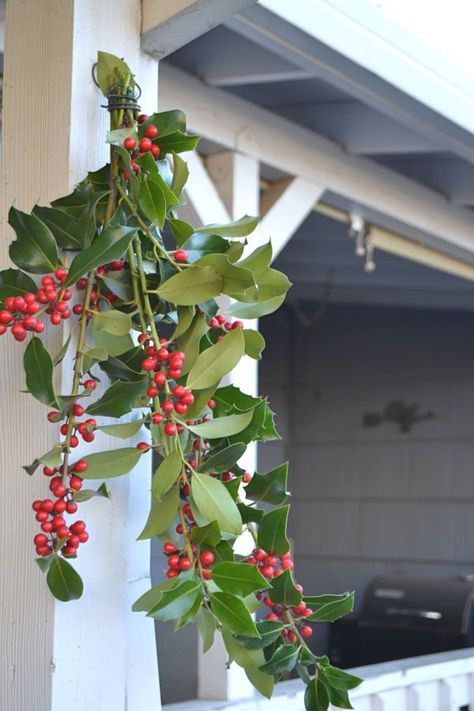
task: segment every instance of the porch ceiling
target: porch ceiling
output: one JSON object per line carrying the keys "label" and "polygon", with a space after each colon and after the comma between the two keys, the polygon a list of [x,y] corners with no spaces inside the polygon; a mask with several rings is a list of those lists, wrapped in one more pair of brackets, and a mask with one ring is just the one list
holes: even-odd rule
{"label": "porch ceiling", "polygon": [[392,85],[316,40],[258,5],[251,7],[234,18],[225,26],[217,27],[166,58],[166,62],[199,78],[209,85],[223,88],[227,91],[336,142],[350,154],[366,157],[435,191],[455,206],[474,207],[474,135],[464,128],[403,93]]}

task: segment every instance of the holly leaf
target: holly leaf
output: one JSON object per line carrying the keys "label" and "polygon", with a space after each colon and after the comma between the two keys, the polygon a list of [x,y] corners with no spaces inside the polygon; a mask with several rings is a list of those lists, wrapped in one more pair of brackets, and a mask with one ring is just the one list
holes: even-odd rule
{"label": "holly leaf", "polygon": [[289,494],[287,490],[288,463],[284,463],[276,468],[264,474],[255,473],[251,480],[246,487],[246,496],[253,500],[261,501],[275,505],[283,503]]}
{"label": "holly leaf", "polygon": [[54,237],[58,246],[62,249],[67,250],[79,250],[81,246],[78,230],[78,223],[76,219],[59,209],[47,207],[41,207],[36,205],[33,210],[33,214],[37,216],[50,230]]}
{"label": "holly leaf", "polygon": [[68,561],[56,554],[49,565],[46,579],[49,588],[54,597],[59,600],[65,602],[78,599],[82,596],[83,590],[83,583],[79,575]]}
{"label": "holly leaf", "polygon": [[212,647],[214,640],[214,636],[216,628],[216,622],[212,613],[207,608],[203,606],[198,614],[196,618],[196,626],[202,638],[203,649],[203,653],[205,653]]}
{"label": "holly leaf", "polygon": [[146,385],[146,381],[134,382],[128,382],[116,381],[105,392],[101,398],[87,408],[87,413],[93,415],[98,415],[114,417],[118,418],[128,413],[133,406],[138,397],[144,392]]}
{"label": "holly leaf", "polygon": [[127,473],[136,466],[143,452],[135,447],[128,447],[119,449],[95,453],[82,458],[88,463],[87,469],[82,476],[86,479],[97,479],[117,477]]}
{"label": "holly leaf", "polygon": [[194,545],[215,547],[221,539],[221,535],[217,521],[214,521],[204,526],[196,526],[191,529],[191,539]]}
{"label": "holly leaf", "polygon": [[144,418],[139,419],[121,424],[103,425],[99,425],[97,428],[105,434],[122,439],[128,439],[133,437],[138,434],[142,427],[144,422]]}
{"label": "holly leaf", "polygon": [[176,274],[165,281],[155,292],[160,297],[171,303],[179,305],[197,305],[221,293],[221,289],[223,281],[221,276],[213,267],[207,266],[192,266]]}
{"label": "holly leaf", "polygon": [[203,234],[201,233],[216,235],[223,237],[230,238],[242,237],[247,236],[254,231],[259,222],[259,218],[246,215],[234,222],[226,224],[209,224],[194,230],[198,234]]}
{"label": "holly leaf", "polygon": [[178,451],[172,451],[165,458],[155,472],[152,483],[152,493],[154,498],[158,501],[162,500],[163,495],[167,493],[171,487],[175,484],[179,477],[183,468],[182,459]]}
{"label": "holly leaf", "polygon": [[138,196],[138,201],[140,209],[143,213],[152,223],[163,227],[166,214],[166,201],[162,190],[158,182],[154,181],[152,177],[144,177],[141,181]]}
{"label": "holly leaf", "polygon": [[262,649],[268,646],[278,639],[279,639],[284,628],[282,623],[268,620],[263,620],[256,623],[260,638],[244,637],[239,637],[239,640],[247,647],[253,649]]}
{"label": "holly leaf", "polygon": [[111,493],[107,488],[105,483],[102,483],[96,490],[88,489],[81,489],[81,491],[74,492],[74,501],[79,502],[84,502],[89,500],[95,497],[111,498]]}
{"label": "holly leaf", "polygon": [[241,599],[231,594],[223,592],[215,592],[210,594],[210,600],[212,611],[223,626],[235,634],[240,635],[245,635],[251,637],[258,637],[259,634],[251,615]]}
{"label": "holly leaf", "polygon": [[148,616],[160,621],[165,622],[177,619],[183,616],[195,604],[196,598],[202,597],[201,587],[195,580],[188,580],[168,590],[164,590],[157,605],[148,612]]}
{"label": "holly leaf", "polygon": [[278,647],[268,662],[262,665],[259,669],[265,673],[278,675],[283,673],[292,671],[296,664],[298,656],[298,649],[295,645],[289,644],[284,644]]}
{"label": "holly leaf", "polygon": [[187,428],[195,434],[206,439],[216,439],[235,435],[245,429],[253,418],[253,412],[251,409],[249,412],[226,416],[219,417],[197,425],[188,425]]}
{"label": "holly leaf", "polygon": [[279,309],[285,299],[285,295],[280,295],[264,301],[260,301],[256,303],[242,303],[236,302],[229,306],[225,311],[228,316],[240,319],[256,319],[272,313]]}
{"label": "holly leaf", "polygon": [[258,532],[258,545],[269,553],[280,555],[287,553],[290,549],[289,542],[286,536],[286,530],[289,510],[289,506],[285,506],[276,509],[265,515],[259,525]]}
{"label": "holly leaf", "polygon": [[331,595],[305,596],[304,601],[315,611],[308,619],[312,621],[328,622],[332,622],[344,616],[352,611],[354,607],[355,592],[346,592],[340,595]]}
{"label": "holly leaf", "polygon": [[128,334],[132,327],[131,315],[117,310],[111,309],[112,310],[98,312],[93,314],[94,325],[95,329],[109,333],[116,336],[123,336]]}
{"label": "holly leaf", "polygon": [[252,329],[244,329],[243,332],[245,343],[245,351],[246,355],[256,360],[261,359],[261,354],[265,347],[265,342],[264,338],[260,332]]}
{"label": "holly leaf", "polygon": [[85,274],[108,262],[121,258],[127,249],[132,239],[136,232],[136,228],[132,228],[123,226],[108,226],[91,245],[76,255],[72,261],[68,272],[68,276],[64,286],[70,286]]}
{"label": "holly leaf", "polygon": [[211,472],[218,473],[231,470],[236,463],[242,456],[246,450],[246,446],[242,443],[236,443],[225,448],[211,455],[200,464],[199,471],[202,472]]}
{"label": "holly leaf", "polygon": [[179,198],[187,181],[189,175],[189,171],[186,163],[178,154],[173,154],[173,177],[172,181],[171,188],[175,195]]}
{"label": "holly leaf", "polygon": [[256,567],[248,565],[247,563],[227,562],[220,562],[213,570],[213,580],[223,592],[231,592],[240,596],[244,597],[258,590],[262,590],[270,587],[270,583],[263,577]]}
{"label": "holly leaf", "polygon": [[151,509],[147,521],[143,530],[136,540],[144,540],[149,539],[160,534],[167,529],[172,524],[176,517],[179,504],[179,488],[175,485],[163,496],[160,502],[152,498]]}
{"label": "holly leaf", "polygon": [[148,612],[158,604],[163,592],[174,586],[177,582],[176,579],[165,579],[164,581],[154,586],[137,599],[132,606],[132,611],[137,612]]}
{"label": "holly leaf", "polygon": [[25,293],[36,293],[37,287],[34,281],[26,274],[22,271],[10,268],[2,271],[0,271],[0,300],[4,301],[8,296],[24,296]]}
{"label": "holly leaf", "polygon": [[54,272],[58,264],[58,251],[55,239],[48,227],[34,214],[28,214],[11,207],[8,216],[8,222],[15,231],[17,239],[9,245],[9,257],[19,268],[31,273],[47,273]]}
{"label": "holly leaf", "polygon": [[242,532],[242,520],[238,509],[230,494],[224,484],[208,475],[202,474],[196,472],[192,474],[191,485],[193,502],[198,511],[205,520],[209,523],[216,521],[221,531],[229,534],[238,535]]}
{"label": "holly leaf", "polygon": [[330,702],[327,689],[319,674],[306,686],[304,698],[305,707],[306,711],[327,711]]}
{"label": "holly leaf", "polygon": [[286,569],[282,574],[272,579],[271,586],[272,588],[268,594],[272,602],[280,604],[290,608],[296,606],[302,601],[302,596],[300,591],[296,587],[290,570]]}
{"label": "holly leaf", "polygon": [[200,350],[200,343],[203,336],[208,332],[209,328],[204,314],[197,313],[186,331],[179,341],[180,349],[185,353],[185,360],[182,373],[185,374],[191,369],[199,356]]}
{"label": "holly leaf", "polygon": [[188,376],[187,382],[187,386],[195,390],[203,389],[211,386],[218,382],[236,366],[244,353],[245,343],[241,329],[235,329],[225,335],[223,339],[200,354],[196,362],[193,366]]}
{"label": "holly leaf", "polygon": [[45,454],[38,458],[33,461],[31,465],[21,467],[31,476],[41,464],[50,468],[53,468],[59,465],[62,459],[62,448],[58,443],[50,450]]}
{"label": "holly leaf", "polygon": [[97,82],[103,94],[107,97],[112,90],[116,90],[117,84],[122,91],[133,90],[135,86],[135,82],[128,66],[123,60],[111,54],[105,52],[99,51],[97,65]]}
{"label": "holly leaf", "polygon": [[259,693],[268,699],[271,699],[274,688],[274,680],[272,675],[266,674],[259,669],[248,665],[245,669],[246,676]]}
{"label": "holly leaf", "polygon": [[53,375],[54,365],[51,357],[39,338],[33,337],[30,341],[24,353],[24,366],[26,377],[26,384],[29,392],[42,403],[52,406],[57,406],[57,400],[53,385]]}

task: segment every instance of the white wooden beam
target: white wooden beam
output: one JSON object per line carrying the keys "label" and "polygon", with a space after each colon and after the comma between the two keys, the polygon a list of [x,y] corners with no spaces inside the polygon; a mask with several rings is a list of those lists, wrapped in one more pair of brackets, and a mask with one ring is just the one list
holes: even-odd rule
{"label": "white wooden beam", "polygon": [[189,172],[189,177],[186,186],[186,194],[199,218],[203,224],[208,224],[213,222],[224,223],[228,222],[232,219],[231,215],[210,176],[203,161],[196,151],[184,154],[183,158],[187,161]]}
{"label": "white wooden beam", "polygon": [[258,242],[263,243],[271,239],[273,250],[273,258],[275,259],[288,243],[306,218],[313,210],[325,191],[325,187],[319,184],[311,182],[302,178],[294,178],[279,198],[270,208],[260,223],[258,229]]}
{"label": "white wooden beam", "polygon": [[348,154],[337,144],[274,114],[221,90],[204,86],[200,81],[170,66],[164,65],[161,72],[160,99],[162,108],[173,108],[178,105],[186,112],[191,128],[225,147],[251,156],[285,172],[324,185],[327,189],[404,223],[407,236],[416,233],[416,238],[437,243],[447,252],[452,247],[471,253],[474,249],[474,225],[470,211],[454,207],[438,194],[413,181],[368,160]]}
{"label": "white wooden beam", "polygon": [[157,59],[161,59],[228,19],[235,13],[244,10],[257,1],[255,0],[207,0],[175,0],[171,3],[160,0],[142,0],[142,49]]}
{"label": "white wooden beam", "polygon": [[[34,561],[33,536],[37,531],[30,501],[48,496],[47,480],[40,475],[30,480],[20,467],[48,449],[57,430],[45,421],[45,408],[19,392],[25,387],[20,348],[5,337],[0,344],[3,371],[0,452],[5,474],[0,481],[0,556],[2,563],[0,594],[2,605],[0,644],[0,708],[10,711],[81,711],[99,708],[103,711],[159,711],[160,705],[153,621],[134,620],[132,634],[130,603],[149,586],[149,545],[132,543],[143,524],[149,502],[150,461],[146,456],[131,478],[112,481],[113,501],[97,499],[84,505],[83,513],[92,537],[78,558],[77,567],[84,578],[86,590],[82,600],[66,604],[54,602]],[[26,210],[67,193],[88,169],[96,169],[106,161],[107,151],[104,141],[107,119],[100,96],[90,77],[98,49],[122,55],[126,47],[127,58],[142,83],[146,108],[153,110],[156,101],[157,63],[140,53],[140,11],[139,0],[53,0],[8,2],[6,24],[2,183],[2,236],[0,254],[2,268],[10,266],[6,250],[13,235],[5,220],[10,204]],[[64,363],[59,392],[66,392],[71,360]],[[116,447],[116,441],[102,440],[103,448]],[[54,130],[43,130],[48,119],[54,123]],[[51,348],[55,348],[54,337],[46,338]]]}

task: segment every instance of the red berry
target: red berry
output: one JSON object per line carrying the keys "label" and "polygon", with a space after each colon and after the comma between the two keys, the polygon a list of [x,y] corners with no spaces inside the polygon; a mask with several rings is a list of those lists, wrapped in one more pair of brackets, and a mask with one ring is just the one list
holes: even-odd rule
{"label": "red berry", "polygon": [[67,492],[67,491],[66,487],[62,484],[58,484],[54,489],[54,495],[59,498],[63,497]]}
{"label": "red berry", "polygon": [[66,538],[70,535],[70,531],[69,527],[65,526],[63,526],[57,528],[57,534],[58,538],[62,538],[60,539]]}
{"label": "red berry", "polygon": [[66,505],[66,509],[67,513],[72,514],[73,514],[77,511],[78,507],[77,503],[76,503],[72,501],[68,501]]}
{"label": "red berry", "polygon": [[306,608],[306,603],[303,601],[296,606],[292,608],[294,613],[298,615],[303,615]]}
{"label": "red berry", "polygon": [[42,510],[42,501],[38,500],[35,500],[32,504],[32,509],[37,512]]}
{"label": "red berry", "polygon": [[164,419],[164,416],[160,413],[155,413],[154,415],[153,413],[152,420],[153,424],[158,425],[162,423]]}
{"label": "red berry", "polygon": [[170,554],[174,553],[176,550],[176,548],[174,544],[170,542],[166,542],[164,545],[163,549],[165,553]]}
{"label": "red berry", "polygon": [[140,150],[144,152],[152,150],[151,149],[153,145],[151,139],[146,137],[141,139],[139,144]]}
{"label": "red berry", "polygon": [[153,157],[157,160],[160,154],[160,149],[159,145],[153,144],[151,148],[151,150]]}
{"label": "red berry", "polygon": [[245,472],[242,478],[242,482],[245,484],[247,484],[252,480],[253,476],[253,474],[252,473],[247,471],[248,472]]}
{"label": "red berry", "polygon": [[261,549],[256,549],[254,552],[254,557],[255,557],[257,561],[261,562],[265,560],[267,557],[267,553]]}
{"label": "red berry", "polygon": [[87,431],[82,434],[82,436],[84,441],[88,443],[94,441],[95,437],[94,433],[92,432]]}
{"label": "red berry", "polygon": [[158,128],[151,124],[146,128],[145,132],[146,136],[151,139],[156,138],[158,135]]}
{"label": "red berry", "polygon": [[48,542],[48,537],[44,534],[36,534],[34,538],[34,542],[36,546],[43,546],[47,544]]}
{"label": "red berry", "polygon": [[265,618],[266,620],[274,622],[278,622],[279,620],[278,616],[274,613],[268,613]]}
{"label": "red berry", "polygon": [[41,524],[41,530],[46,533],[51,533],[53,529],[53,528],[52,524],[48,521],[46,521]]}
{"label": "red berry", "polygon": [[164,431],[167,436],[172,436],[176,434],[177,429],[175,424],[171,422],[167,422],[164,427]]}
{"label": "red berry", "polygon": [[180,570],[184,571],[190,569],[192,564],[191,563],[190,559],[187,557],[182,557],[179,562],[179,566]]}
{"label": "red berry", "polygon": [[69,483],[69,487],[74,490],[79,491],[82,487],[83,482],[82,478],[76,476],[72,476],[70,479]]}
{"label": "red berry", "polygon": [[85,531],[82,532],[78,534],[78,535],[80,543],[86,543],[89,539],[89,534]]}
{"label": "red berry", "polygon": [[72,407],[73,416],[80,417],[84,414],[85,410],[85,408],[81,405],[77,403],[74,403]]}
{"label": "red berry", "polygon": [[154,376],[154,382],[159,386],[163,386],[166,382],[167,379],[165,374],[164,371],[157,371]]}
{"label": "red berry", "polygon": [[262,566],[261,571],[262,575],[267,578],[272,578],[274,575],[274,568],[271,566]]}
{"label": "red berry", "polygon": [[67,505],[64,499],[59,499],[53,504],[55,513],[60,514],[65,512],[66,511]]}
{"label": "red berry", "polygon": [[136,448],[140,450],[147,451],[150,449],[150,444],[142,441],[142,442],[137,443]]}
{"label": "red berry", "polygon": [[175,253],[174,258],[176,262],[186,262],[188,258],[188,252],[185,250],[177,250]]}
{"label": "red berry", "polygon": [[168,566],[173,567],[177,567],[179,566],[180,558],[178,554],[172,554],[168,559]]}
{"label": "red berry", "polygon": [[305,625],[301,627],[300,632],[303,637],[307,638],[313,635],[313,629],[309,626]]}
{"label": "red berry", "polygon": [[294,567],[294,562],[289,559],[285,559],[281,561],[281,567],[285,570],[287,569],[292,570]]}
{"label": "red berry", "polygon": [[146,392],[148,397],[153,398],[157,397],[159,392],[157,388],[153,386],[150,386],[147,390]]}
{"label": "red berry", "polygon": [[202,578],[205,580],[210,580],[212,577],[212,571],[208,569],[202,569]]}
{"label": "red berry", "polygon": [[73,466],[73,471],[79,473],[83,473],[87,470],[88,466],[88,464],[86,460],[82,459],[79,459]]}
{"label": "red berry", "polygon": [[126,150],[130,151],[134,149],[136,145],[136,140],[132,137],[127,137],[123,142],[123,146]]}
{"label": "red berry", "polygon": [[143,124],[148,118],[148,115],[144,114],[140,114],[137,119],[137,121],[139,124]]}
{"label": "red berry", "polygon": [[170,414],[173,411],[174,407],[174,403],[170,400],[167,400],[162,403],[161,407],[164,413]]}
{"label": "red berry", "polygon": [[95,380],[91,379],[89,379],[85,381],[84,386],[86,389],[91,390],[95,390],[97,385]]}
{"label": "red berry", "polygon": [[155,367],[156,363],[155,359],[147,358],[142,361],[141,368],[146,371],[152,371]]}
{"label": "red berry", "polygon": [[12,326],[11,330],[12,334],[15,339],[16,340],[20,342],[24,340],[25,340],[27,333],[26,335],[26,330],[20,324],[16,324]]}
{"label": "red berry", "polygon": [[36,520],[39,522],[43,522],[47,521],[48,517],[48,513],[45,511],[38,511],[36,514]]}
{"label": "red berry", "polygon": [[202,565],[206,567],[211,565],[215,562],[215,558],[214,554],[210,551],[203,551],[200,555],[200,560]]}
{"label": "red berry", "polygon": [[171,568],[169,569],[168,569],[166,574],[168,578],[172,578],[178,576],[180,572],[179,569],[175,568]]}
{"label": "red berry", "polygon": [[42,510],[48,512],[54,511],[52,510],[55,509],[55,504],[52,500],[48,499],[42,502]]}
{"label": "red berry", "polygon": [[13,316],[11,312],[6,310],[1,310],[0,313],[0,322],[4,324],[8,324],[13,320]]}
{"label": "red berry", "polygon": [[41,321],[38,320],[34,329],[35,333],[41,333],[43,332],[45,328],[45,324]]}

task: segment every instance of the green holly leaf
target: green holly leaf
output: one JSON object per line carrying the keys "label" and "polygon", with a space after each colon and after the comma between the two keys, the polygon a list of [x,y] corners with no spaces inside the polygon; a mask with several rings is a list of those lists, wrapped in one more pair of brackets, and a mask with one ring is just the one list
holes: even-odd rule
{"label": "green holly leaf", "polygon": [[274,510],[264,516],[259,526],[258,533],[258,545],[270,554],[282,555],[288,552],[290,548],[286,534],[286,530],[289,510],[289,506],[285,506]]}
{"label": "green holly leaf", "polygon": [[300,591],[296,587],[290,570],[286,569],[282,574],[272,579],[271,585],[272,589],[268,593],[271,601],[289,607],[297,606],[302,600],[302,596]]}
{"label": "green holly leaf", "polygon": [[212,547],[217,546],[221,538],[221,533],[217,521],[214,521],[204,526],[196,526],[191,529],[191,539],[194,544],[201,546],[210,546]]}
{"label": "green holly leaf", "polygon": [[134,447],[128,447],[119,449],[100,452],[83,457],[89,466],[82,476],[86,479],[97,479],[117,477],[127,473],[135,467],[142,455],[143,451]]}
{"label": "green holly leaf", "polygon": [[81,491],[74,492],[74,501],[79,502],[84,502],[96,497],[108,498],[109,500],[111,497],[111,493],[107,488],[105,483],[102,483],[96,490],[88,489],[81,489]]}
{"label": "green holly leaf", "polygon": [[136,232],[136,228],[120,226],[108,226],[91,245],[76,255],[72,261],[69,270],[65,286],[70,286],[87,273],[108,262],[121,258],[126,251],[132,239]]}
{"label": "green holly leaf", "polygon": [[247,236],[254,231],[259,221],[258,217],[253,217],[246,215],[236,221],[228,224],[208,224],[194,231],[198,234],[203,234],[201,233],[216,235],[223,237],[230,238],[242,237]]}
{"label": "green holly leaf", "polygon": [[181,244],[182,248],[186,250],[188,254],[188,262],[193,263],[205,256],[225,253],[229,250],[230,244],[228,241],[216,235],[200,234],[193,233]]}
{"label": "green holly leaf", "polygon": [[238,509],[230,494],[222,482],[207,475],[196,472],[192,475],[191,482],[191,486],[193,502],[199,514],[209,523],[216,521],[221,531],[229,534],[238,535],[242,532],[242,520]]}
{"label": "green holly leaf", "polygon": [[117,84],[121,91],[133,90],[135,86],[135,82],[128,66],[123,60],[111,54],[105,52],[99,51],[97,65],[97,82],[103,94],[107,97],[109,93],[117,91]]}
{"label": "green holly leaf", "polygon": [[23,360],[26,377],[26,385],[30,393],[41,402],[50,406],[58,406],[56,396],[53,385],[53,375],[54,365],[51,357],[40,339],[36,337],[32,337],[25,351]]}
{"label": "green holly leaf", "polygon": [[292,671],[296,664],[298,657],[298,649],[295,645],[289,644],[284,644],[278,647],[268,662],[262,665],[259,669],[265,673],[278,675],[283,673]]}
{"label": "green holly leaf", "polygon": [[168,590],[164,590],[157,605],[148,612],[148,616],[160,621],[165,622],[177,619],[182,616],[193,607],[197,598],[202,598],[202,593],[199,583],[193,580],[188,580]]}
{"label": "green holly leaf", "polygon": [[199,266],[209,266],[216,270],[222,277],[222,284],[221,289],[222,293],[237,299],[244,294],[249,294],[249,300],[251,293],[250,289],[254,288],[255,301],[257,298],[257,292],[254,277],[251,271],[241,268],[232,263],[225,254],[210,254],[199,259],[195,264]]}
{"label": "green holly leaf", "polygon": [[216,452],[211,453],[211,455],[201,462],[199,469],[200,472],[209,472],[220,473],[226,471],[232,470],[232,468],[242,456],[246,450],[246,446],[242,443],[236,443]]}
{"label": "green holly leaf", "polygon": [[132,301],[133,297],[133,290],[130,271],[123,268],[121,271],[115,272],[108,272],[100,277],[102,281],[109,290],[123,301],[128,302]]}
{"label": "green holly leaf", "polygon": [[105,392],[101,398],[87,408],[87,413],[91,415],[98,415],[114,417],[118,418],[128,413],[135,403],[138,397],[145,391],[146,381],[134,382],[128,382],[116,381]]}
{"label": "green holly leaf", "polygon": [[248,679],[261,695],[268,699],[271,699],[274,688],[274,680],[272,675],[265,674],[260,669],[250,666],[246,666],[245,672]]}
{"label": "green holly leaf", "polygon": [[172,451],[165,458],[155,472],[152,483],[152,493],[154,498],[159,502],[162,498],[177,481],[183,469],[183,465],[181,455],[176,451]]}
{"label": "green holly leaf", "polygon": [[176,154],[173,154],[173,177],[171,187],[172,190],[179,199],[186,183],[189,175],[189,171],[186,162]]}
{"label": "green holly leaf", "polygon": [[289,494],[287,490],[288,463],[284,463],[276,468],[264,474],[255,473],[251,480],[246,487],[246,493],[247,497],[253,500],[261,501],[275,505],[283,503]]}
{"label": "green holly leaf", "polygon": [[143,417],[142,418],[121,424],[103,425],[99,425],[97,429],[110,436],[122,439],[130,439],[139,433],[145,421]]}
{"label": "green holly leaf", "polygon": [[255,330],[251,329],[244,329],[243,332],[245,343],[245,353],[250,357],[256,360],[261,359],[261,354],[265,347],[265,342],[264,338],[261,333]]}
{"label": "green holly leaf", "polygon": [[282,623],[268,620],[263,620],[256,623],[260,638],[244,637],[239,637],[239,640],[247,647],[253,649],[261,649],[265,648],[281,637],[281,633],[284,628]]}
{"label": "green holly leaf", "polygon": [[200,343],[203,336],[208,332],[209,328],[206,318],[203,313],[197,313],[185,332],[180,339],[179,344],[180,350],[184,351],[185,357],[182,373],[185,374],[190,370],[198,358],[200,351]]}
{"label": "green holly leaf", "polygon": [[130,315],[117,310],[111,309],[112,310],[97,312],[93,314],[94,328],[100,331],[104,331],[116,336],[123,336],[128,334],[132,327],[132,320]]}
{"label": "green holly leaf", "polygon": [[244,597],[256,591],[265,589],[270,587],[270,583],[263,577],[256,567],[248,565],[247,563],[225,562],[220,562],[213,570],[213,580],[223,592],[231,592],[240,596]]}
{"label": "green holly leaf", "polygon": [[187,386],[195,390],[199,390],[212,386],[217,383],[236,366],[244,353],[245,343],[241,329],[235,329],[225,335],[223,339],[200,354],[188,375]]}
{"label": "green holly leaf", "polygon": [[49,588],[54,597],[59,600],[65,602],[78,599],[82,596],[83,590],[83,584],[81,578],[69,562],[55,554],[48,568],[46,580]]}
{"label": "green holly leaf", "polygon": [[55,239],[48,227],[34,214],[28,214],[11,207],[8,216],[8,222],[15,231],[17,239],[9,245],[9,257],[19,268],[31,273],[38,273],[43,274],[53,272],[56,268],[59,260],[57,247]]}
{"label": "green holly leaf", "polygon": [[164,591],[169,589],[177,584],[176,578],[171,579],[166,579],[160,583],[154,586],[137,599],[132,606],[132,611],[137,612],[148,612],[158,604]]}
{"label": "green holly leaf", "polygon": [[249,412],[233,415],[219,417],[197,425],[188,425],[187,428],[195,434],[206,439],[216,439],[236,435],[247,427],[252,419],[253,415],[253,410]]}
{"label": "green holly leaf", "polygon": [[340,595],[331,595],[305,596],[304,599],[308,606],[312,608],[314,612],[308,619],[312,621],[328,622],[332,622],[349,613],[354,609],[355,592],[347,592]]}
{"label": "green holly leaf", "polygon": [[112,356],[101,362],[99,367],[106,372],[112,381],[117,380],[132,382],[144,381],[144,374],[141,366],[144,356],[143,350],[139,345],[115,356]]}
{"label": "green holly leaf", "polygon": [[0,271],[0,300],[4,301],[8,296],[23,296],[27,293],[36,293],[37,287],[34,281],[26,274],[22,271],[10,268],[2,271]]}
{"label": "green holly leaf", "polygon": [[33,210],[33,214],[37,216],[50,230],[54,237],[58,246],[62,249],[67,250],[80,250],[81,244],[78,229],[78,221],[70,215],[58,209],[47,207],[41,207],[37,205]]}
{"label": "green holly leaf", "polygon": [[203,653],[205,653],[212,647],[214,640],[214,636],[216,629],[216,622],[214,616],[207,608],[203,606],[198,614],[196,618],[196,626],[202,639],[203,649]]}
{"label": "green holly leaf", "polygon": [[182,247],[185,243],[188,238],[193,234],[194,230],[193,226],[189,223],[183,220],[175,218],[169,218],[168,223],[172,233],[176,241],[178,247]]}
{"label": "green holly leaf", "polygon": [[207,266],[191,266],[169,278],[156,290],[156,294],[167,301],[179,305],[196,305],[206,301],[211,298],[220,294],[223,281],[221,276],[213,267]]}
{"label": "green holly leaf", "polygon": [[241,599],[231,594],[223,592],[215,592],[210,594],[210,600],[212,611],[223,626],[235,634],[258,638],[259,634],[251,615]]}
{"label": "green holly leaf", "polygon": [[306,711],[327,711],[330,702],[327,689],[319,674],[311,681],[311,683],[307,685],[304,698],[305,707]]}
{"label": "green holly leaf", "polygon": [[62,460],[62,448],[59,444],[56,445],[50,450],[45,454],[38,458],[33,461],[31,465],[21,467],[31,476],[41,464],[50,468],[54,468],[60,464]]}
{"label": "green holly leaf", "polygon": [[257,319],[275,312],[280,308],[285,299],[285,295],[281,295],[264,301],[260,301],[256,303],[243,303],[235,302],[224,310],[226,314],[231,317],[241,319]]}
{"label": "green holly leaf", "polygon": [[147,218],[153,223],[163,227],[166,214],[166,200],[160,185],[150,177],[144,177],[141,181],[138,196],[138,201],[140,209]]}
{"label": "green holly leaf", "polygon": [[175,519],[177,514],[177,510],[179,505],[179,488],[176,484],[163,496],[160,502],[152,498],[151,509],[147,521],[143,530],[136,540],[144,540],[152,538],[159,535],[169,528]]}

